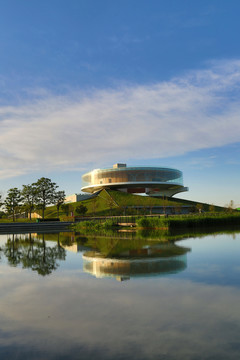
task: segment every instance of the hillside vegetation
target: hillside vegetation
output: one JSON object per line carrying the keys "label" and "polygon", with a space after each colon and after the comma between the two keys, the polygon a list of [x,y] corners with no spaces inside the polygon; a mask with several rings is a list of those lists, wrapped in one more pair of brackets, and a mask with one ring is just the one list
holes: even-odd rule
{"label": "hillside vegetation", "polygon": [[[151,213],[154,207],[158,206],[166,208],[170,206],[173,207],[176,213],[180,213],[183,206],[191,206],[192,211],[196,210],[198,206],[202,211],[206,212],[212,209],[211,205],[192,201],[172,198],[158,198],[129,194],[114,190],[106,190],[104,189],[94,197],[89,199],[74,203],[70,203],[67,209],[60,208],[59,215],[60,219],[66,218],[72,215],[78,216],[75,209],[82,203],[87,209],[85,216],[97,216],[139,214],[147,214]],[[57,218],[57,211],[56,206],[51,206],[46,209],[45,214],[46,218]],[[215,206],[213,211],[221,211],[226,210],[223,208]]]}

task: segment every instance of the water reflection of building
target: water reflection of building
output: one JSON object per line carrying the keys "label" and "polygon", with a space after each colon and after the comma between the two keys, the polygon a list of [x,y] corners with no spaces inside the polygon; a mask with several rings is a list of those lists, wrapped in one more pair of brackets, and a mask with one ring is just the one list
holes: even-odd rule
{"label": "water reflection of building", "polygon": [[83,266],[84,271],[93,275],[98,278],[109,277],[113,277],[118,280],[122,281],[135,277],[159,276],[177,273],[187,268],[187,253],[189,249],[177,246],[173,244],[165,244],[156,246],[144,248],[136,250],[130,250],[120,254],[116,257],[103,257],[101,253],[92,251],[86,252],[83,256],[84,261]]}
{"label": "water reflection of building", "polygon": [[65,245],[61,244],[61,245],[65,250],[76,253],[81,251],[81,249],[79,245],[80,244],[74,243],[73,244],[68,246],[69,245]]}
{"label": "water reflection of building", "polygon": [[65,250],[76,253],[82,252],[84,251],[88,251],[90,248],[86,246],[82,245],[78,243],[72,243],[72,245],[66,245],[61,243],[61,245]]}

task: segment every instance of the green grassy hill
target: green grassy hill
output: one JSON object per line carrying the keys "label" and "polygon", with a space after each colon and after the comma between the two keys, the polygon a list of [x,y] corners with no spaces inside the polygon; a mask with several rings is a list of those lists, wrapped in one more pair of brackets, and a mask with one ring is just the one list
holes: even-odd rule
{"label": "green grassy hill", "polygon": [[[158,206],[165,206],[163,207],[171,206],[175,208],[178,213],[182,206],[191,206],[193,209],[200,205],[203,211],[209,211],[211,205],[203,203],[199,203],[192,201],[174,198],[155,198],[146,196],[134,195],[114,190],[102,190],[96,197],[78,202],[69,204],[69,209],[68,216],[72,213],[77,216],[75,211],[76,207],[83,203],[87,208],[86,216],[116,215],[141,213],[149,213],[153,207]],[[56,206],[51,206],[46,209],[45,214],[45,218],[53,218],[57,217],[57,211]],[[67,216],[67,212],[60,208],[59,214],[60,218]],[[214,211],[222,211],[226,209],[221,207],[215,206]],[[138,207],[138,209],[133,209],[134,207]]]}

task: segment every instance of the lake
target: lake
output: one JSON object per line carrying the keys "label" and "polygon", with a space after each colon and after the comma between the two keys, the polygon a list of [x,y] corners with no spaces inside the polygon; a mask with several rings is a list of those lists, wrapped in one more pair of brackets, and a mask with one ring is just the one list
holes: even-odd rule
{"label": "lake", "polygon": [[190,236],[174,242],[159,242],[152,238],[144,237],[140,238],[130,233],[113,236],[91,236],[72,233],[46,234],[20,234],[0,235],[0,284],[1,288],[0,305],[0,359],[145,359],[239,359],[240,345],[240,231],[226,233]]}

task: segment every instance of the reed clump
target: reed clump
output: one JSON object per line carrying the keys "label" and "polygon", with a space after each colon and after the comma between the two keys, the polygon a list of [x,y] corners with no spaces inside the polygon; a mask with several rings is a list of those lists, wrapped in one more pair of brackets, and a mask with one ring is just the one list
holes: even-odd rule
{"label": "reed clump", "polygon": [[157,217],[141,218],[136,221],[137,226],[144,228],[169,228],[167,229],[187,228],[207,227],[212,226],[224,226],[233,225],[235,226],[240,225],[240,214],[225,214],[221,215],[217,214],[218,215],[200,215],[186,216],[166,217],[168,218],[161,217]]}

